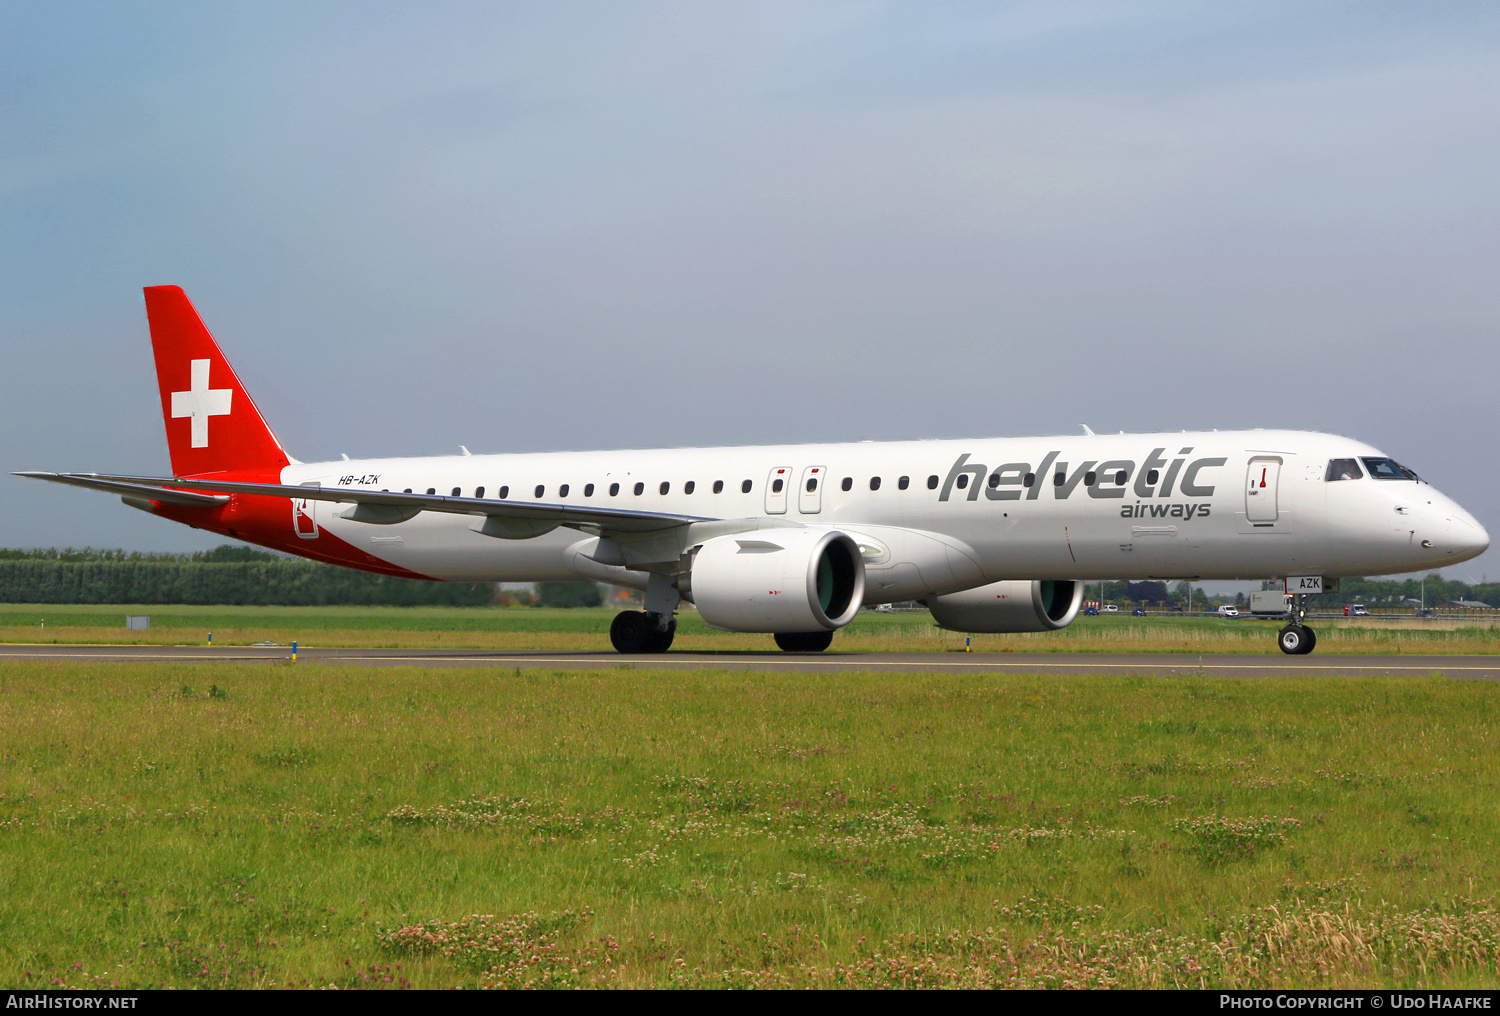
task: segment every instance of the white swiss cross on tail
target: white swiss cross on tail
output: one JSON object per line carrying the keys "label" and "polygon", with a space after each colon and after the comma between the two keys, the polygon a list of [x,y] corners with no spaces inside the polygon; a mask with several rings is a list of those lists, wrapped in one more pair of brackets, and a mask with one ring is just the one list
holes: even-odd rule
{"label": "white swiss cross on tail", "polygon": [[204,448],[208,447],[208,417],[230,414],[233,389],[209,389],[210,359],[192,359],[190,363],[190,391],[171,392],[171,414],[173,418],[191,417],[191,448]]}

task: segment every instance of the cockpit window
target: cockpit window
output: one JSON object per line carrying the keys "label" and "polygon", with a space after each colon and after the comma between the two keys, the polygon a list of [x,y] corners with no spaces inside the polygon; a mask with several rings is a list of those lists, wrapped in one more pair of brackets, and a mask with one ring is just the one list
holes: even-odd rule
{"label": "cockpit window", "polygon": [[1356,480],[1364,477],[1356,459],[1350,458],[1343,459],[1331,459],[1328,464],[1325,479],[1329,481],[1348,480]]}
{"label": "cockpit window", "polygon": [[1417,480],[1418,476],[1412,471],[1388,458],[1364,457],[1362,460],[1371,477],[1375,479],[1390,480]]}

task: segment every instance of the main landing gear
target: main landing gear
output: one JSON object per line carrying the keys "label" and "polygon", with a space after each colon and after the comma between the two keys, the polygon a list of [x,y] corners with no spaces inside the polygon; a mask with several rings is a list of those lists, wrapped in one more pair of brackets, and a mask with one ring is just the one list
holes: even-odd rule
{"label": "main landing gear", "polygon": [[1296,596],[1296,604],[1289,613],[1290,621],[1278,631],[1277,643],[1282,652],[1291,655],[1304,655],[1312,652],[1317,642],[1315,632],[1303,623],[1306,613],[1303,596]]}
{"label": "main landing gear", "polygon": [[676,626],[675,618],[657,613],[638,611],[623,611],[614,618],[610,630],[610,636],[613,647],[622,654],[666,653],[674,638]]}
{"label": "main landing gear", "polygon": [[826,650],[831,644],[834,633],[827,630],[807,633],[776,633],[774,637],[776,645],[783,651],[792,652],[820,652]]}

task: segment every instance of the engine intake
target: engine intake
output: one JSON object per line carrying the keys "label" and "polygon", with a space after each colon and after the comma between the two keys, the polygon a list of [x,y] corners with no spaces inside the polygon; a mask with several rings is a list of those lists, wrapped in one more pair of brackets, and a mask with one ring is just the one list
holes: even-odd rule
{"label": "engine intake", "polygon": [[687,590],[705,622],[716,628],[740,632],[779,633],[811,632],[841,628],[857,615],[864,596],[865,566],[855,539],[843,532],[818,529],[784,528],[719,537],[706,541],[694,552]]}
{"label": "engine intake", "polygon": [[998,582],[955,593],[929,598],[925,602],[939,626],[952,630],[976,633],[1008,633],[1058,630],[1070,624],[1077,615],[1083,592],[1082,584],[1074,581],[1019,581]]}

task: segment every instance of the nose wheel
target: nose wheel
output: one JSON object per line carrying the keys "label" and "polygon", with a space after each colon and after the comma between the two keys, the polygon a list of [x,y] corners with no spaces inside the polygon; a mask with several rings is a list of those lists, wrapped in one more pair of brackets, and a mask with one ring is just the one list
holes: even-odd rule
{"label": "nose wheel", "polygon": [[1291,623],[1280,629],[1277,637],[1278,645],[1282,652],[1291,655],[1304,655],[1312,652],[1316,644],[1316,636],[1313,630],[1299,623]]}
{"label": "nose wheel", "polygon": [[610,630],[610,637],[613,647],[622,654],[666,653],[674,638],[676,625],[675,618],[654,613],[638,611],[623,611],[613,619]]}
{"label": "nose wheel", "polygon": [[1293,601],[1289,596],[1288,623],[1279,630],[1277,637],[1278,646],[1282,652],[1291,655],[1305,655],[1312,652],[1316,644],[1316,636],[1312,629],[1303,624],[1306,614],[1306,596],[1298,594]]}

